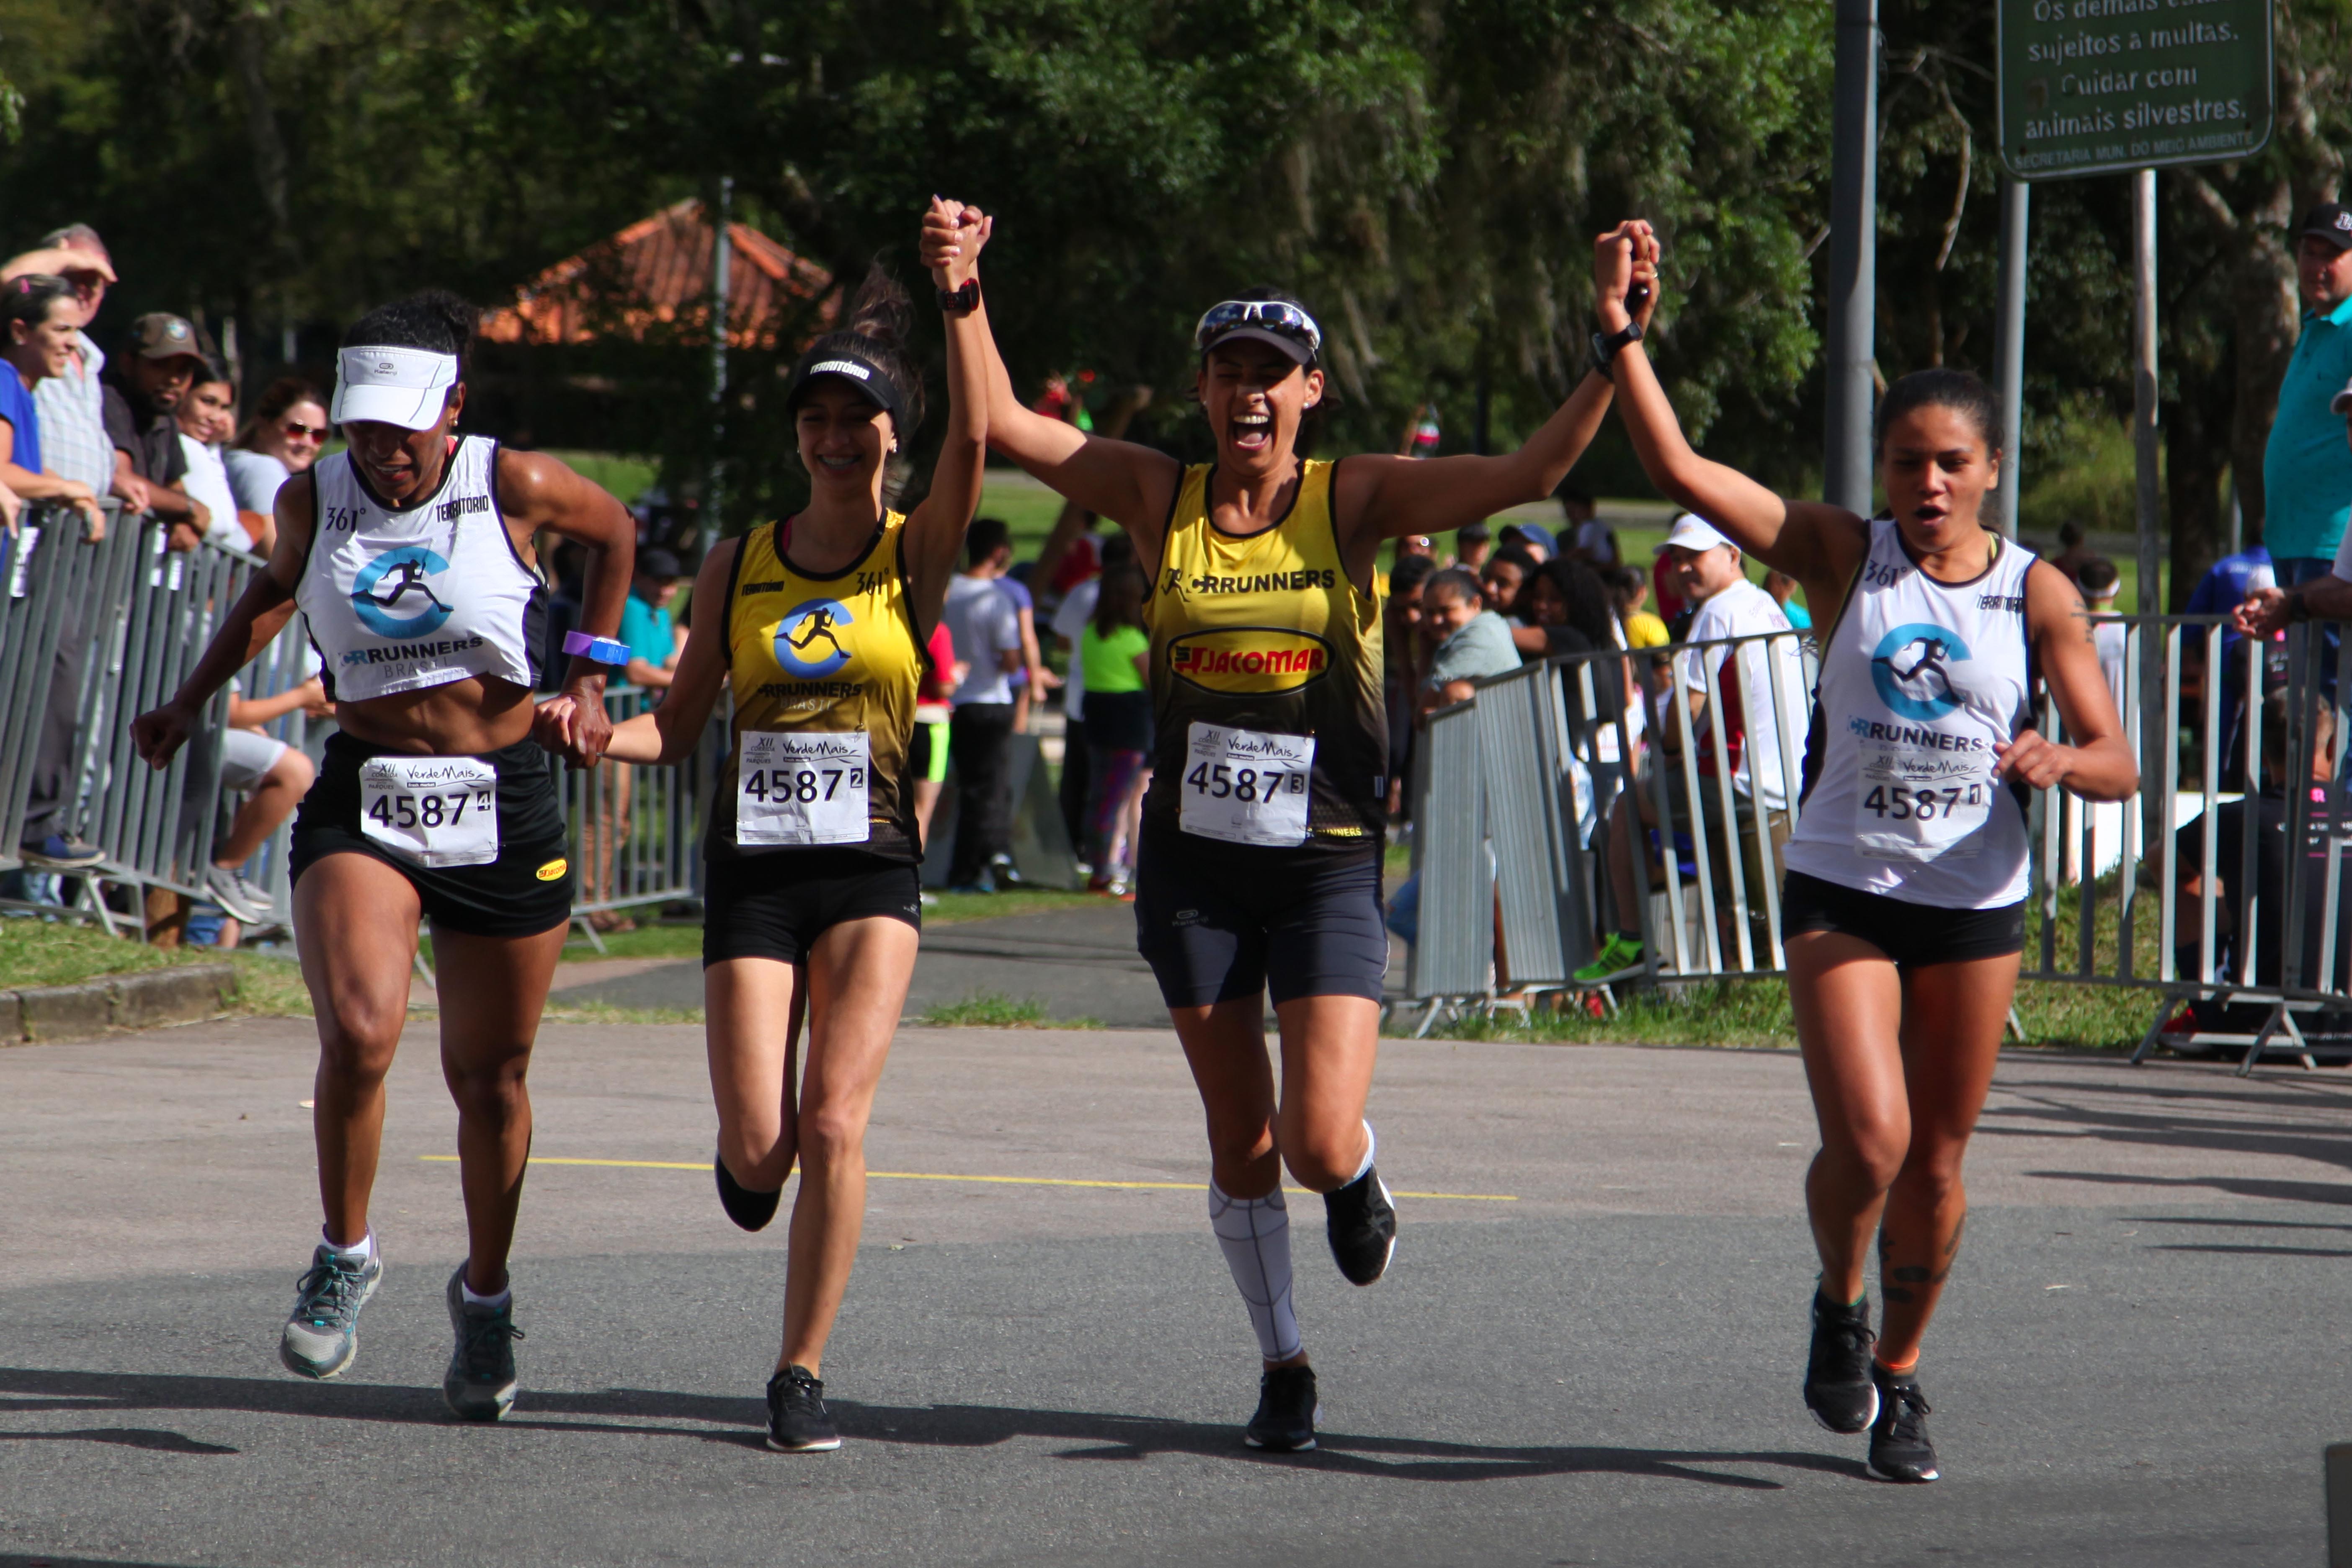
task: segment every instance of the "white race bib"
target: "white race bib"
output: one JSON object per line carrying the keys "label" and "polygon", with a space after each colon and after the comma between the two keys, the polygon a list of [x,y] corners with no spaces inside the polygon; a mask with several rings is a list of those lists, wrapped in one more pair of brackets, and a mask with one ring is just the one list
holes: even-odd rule
{"label": "white race bib", "polygon": [[1234,843],[1293,847],[1307,841],[1310,773],[1316,743],[1311,736],[1272,734],[1195,722],[1189,725],[1188,751],[1181,784],[1180,826],[1186,833]]}
{"label": "white race bib", "polygon": [[1861,751],[1861,787],[1856,798],[1854,837],[1857,853],[1868,858],[1917,862],[1975,858],[1982,851],[1984,830],[1997,785],[1982,752],[1953,752],[1884,740],[1866,740]]}
{"label": "white race bib", "polygon": [[490,764],[473,758],[389,756],[372,758],[361,765],[363,835],[410,863],[430,869],[495,862],[499,852],[497,810],[497,773]]}
{"label": "white race bib", "polygon": [[869,839],[869,737],[866,731],[751,731],[742,733],[737,803],[737,842],[746,846],[807,846],[866,843]]}

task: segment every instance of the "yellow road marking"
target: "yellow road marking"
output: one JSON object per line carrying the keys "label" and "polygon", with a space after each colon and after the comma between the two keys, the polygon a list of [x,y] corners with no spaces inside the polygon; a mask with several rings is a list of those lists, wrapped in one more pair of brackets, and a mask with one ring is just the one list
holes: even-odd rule
{"label": "yellow road marking", "polygon": [[[868,1171],[869,1179],[930,1181],[1137,1190],[1207,1192],[1206,1184],[1071,1179],[978,1174]],[[571,1158],[532,1155],[530,1163],[538,1164],[709,1172],[709,1162],[688,1163]],[[1395,1196],[1426,1200],[1519,1202],[1516,1194],[1466,1194],[1397,1191]],[[457,1156],[426,1154],[418,1158],[427,1163],[456,1163]],[[1297,1195],[1315,1195],[1305,1189],[1285,1188],[1287,1193]]]}

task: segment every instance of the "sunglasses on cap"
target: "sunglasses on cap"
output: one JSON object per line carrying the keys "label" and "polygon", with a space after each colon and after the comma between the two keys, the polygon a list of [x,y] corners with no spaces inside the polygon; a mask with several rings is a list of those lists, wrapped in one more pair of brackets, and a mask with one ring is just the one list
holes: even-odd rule
{"label": "sunglasses on cap", "polygon": [[1200,318],[1195,333],[1196,351],[1206,353],[1218,342],[1245,328],[1269,332],[1304,345],[1310,358],[1320,355],[1321,332],[1312,317],[1297,305],[1279,300],[1228,300],[1214,305]]}

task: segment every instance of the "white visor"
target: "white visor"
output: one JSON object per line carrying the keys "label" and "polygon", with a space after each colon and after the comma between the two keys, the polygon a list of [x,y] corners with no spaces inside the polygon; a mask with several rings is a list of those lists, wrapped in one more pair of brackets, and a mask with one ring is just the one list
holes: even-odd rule
{"label": "white visor", "polygon": [[387,423],[413,430],[429,429],[439,421],[446,405],[447,389],[457,383],[458,361],[455,355],[410,347],[362,346],[340,350],[338,380],[329,416],[337,424],[362,421]]}

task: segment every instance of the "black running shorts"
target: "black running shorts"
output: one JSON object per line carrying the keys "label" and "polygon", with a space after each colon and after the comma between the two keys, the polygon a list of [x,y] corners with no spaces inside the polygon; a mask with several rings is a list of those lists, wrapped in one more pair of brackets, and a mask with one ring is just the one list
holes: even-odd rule
{"label": "black running shorts", "polygon": [[1782,930],[1790,935],[1809,931],[1834,931],[1856,937],[1879,948],[1902,970],[1946,963],[1972,961],[2021,952],[2024,945],[2024,902],[1984,910],[1936,908],[1850,888],[1792,870],[1788,873],[1781,898]]}
{"label": "black running shorts", "polygon": [[494,862],[431,869],[412,865],[362,832],[361,765],[370,758],[395,752],[338,731],[327,740],[322,767],[301,804],[292,831],[290,870],[296,881],[320,858],[338,852],[364,854],[399,871],[417,891],[424,914],[437,931],[499,938],[534,935],[569,923],[574,893],[566,826],[548,752],[530,739],[478,758],[497,770],[499,854]]}
{"label": "black running shorts", "polygon": [[1291,849],[1229,844],[1147,824],[1139,846],[1135,900],[1139,945],[1170,1007],[1205,1005],[1267,994],[1276,1005],[1301,996],[1353,995],[1381,1001],[1390,947],[1381,908],[1381,845],[1374,840],[1359,852],[1316,846]]}
{"label": "black running shorts", "polygon": [[921,923],[919,866],[847,847],[815,847],[746,857],[724,857],[706,861],[704,965],[732,959],[759,958],[800,964],[824,931],[847,921],[876,917],[895,918],[919,931]]}

